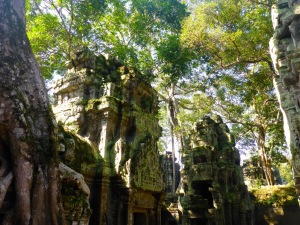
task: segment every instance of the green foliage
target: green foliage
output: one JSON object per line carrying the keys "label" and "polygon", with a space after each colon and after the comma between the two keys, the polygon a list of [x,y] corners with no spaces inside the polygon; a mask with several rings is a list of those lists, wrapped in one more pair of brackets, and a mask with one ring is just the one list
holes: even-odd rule
{"label": "green foliage", "polygon": [[192,58],[193,53],[187,48],[185,48],[181,45],[178,34],[171,34],[173,35],[168,35],[159,42],[156,46],[157,56],[156,60],[156,64],[158,67],[159,74],[163,75],[163,80],[165,85],[169,85],[174,82],[176,83],[181,78],[185,77],[191,69],[190,65]]}
{"label": "green foliage", "polygon": [[[156,72],[155,70],[158,66],[156,63],[156,52],[159,51],[157,44],[168,39],[168,36],[175,31],[179,29],[179,25],[182,18],[186,15],[184,5],[176,1],[171,0],[157,1],[133,0],[135,1],[111,1],[110,3],[98,24],[95,24],[95,32],[98,39],[96,43],[99,49],[108,53],[121,60],[126,64],[137,68],[142,71],[146,72],[147,71]],[[151,76],[147,79],[154,79]],[[149,75],[152,73],[144,73]]]}
{"label": "green foliage", "polygon": [[185,98],[188,96],[182,96],[182,97],[178,99],[182,108],[178,114],[178,118],[181,122],[183,127],[185,127],[185,130],[189,131],[198,120],[206,115],[211,114],[214,101],[214,99],[209,97],[203,93],[197,93],[195,94],[194,94],[188,98]]}
{"label": "green foliage", "polygon": [[292,205],[297,206],[298,204],[298,200],[295,188],[294,186],[262,186],[256,189],[249,189],[250,193],[254,196],[254,199],[251,200],[253,200],[255,205],[260,206],[277,206],[275,207],[281,206],[285,206]]}
{"label": "green foliage", "polygon": [[168,126],[170,122],[176,125],[175,129],[176,133],[184,133],[182,127],[188,130],[199,118],[206,114],[217,113],[224,117],[226,122],[230,122],[237,140],[243,140],[244,146],[255,143],[261,130],[265,132],[265,146],[268,158],[275,164],[283,163],[282,153],[285,149],[282,127],[282,118],[278,116],[278,105],[276,101],[271,79],[274,73],[270,68],[270,59],[268,51],[268,42],[273,33],[271,24],[270,7],[266,7],[266,1],[253,2],[244,0],[240,1],[231,0],[205,1],[191,1],[194,7],[189,17],[185,5],[176,0],[124,0],[90,1],[68,0],[46,0],[42,1],[30,0],[27,3],[27,25],[28,35],[44,76],[50,79],[54,71],[61,73],[65,70],[64,62],[73,57],[73,53],[80,47],[87,46],[95,52],[113,56],[124,64],[138,68],[144,74],[143,79],[151,82],[155,80],[157,89],[162,98],[168,104],[169,115],[170,121],[163,121],[164,130]]}
{"label": "green foliage", "polygon": [[228,1],[220,0],[222,1],[213,1],[203,4],[199,4],[189,17],[183,22],[182,40],[186,45],[210,57],[210,62],[220,68],[224,68],[233,66],[244,66],[250,62],[266,61],[270,57],[267,50],[269,40],[273,33],[269,8],[249,1],[236,1],[232,0]]}
{"label": "green foliage", "polygon": [[171,28],[176,30],[180,30],[181,26],[181,21],[188,15],[186,10],[186,6],[179,1],[175,0],[154,0],[150,1],[140,0],[133,0],[132,2],[133,6],[137,9],[138,12],[144,15],[147,15],[154,20],[159,20],[163,26],[171,26]]}
{"label": "green foliage", "polygon": [[279,172],[280,170],[280,175],[284,182],[288,184],[288,185],[292,185],[294,182],[294,180],[292,172],[292,167],[289,161],[288,162],[280,163],[278,166]]}
{"label": "green foliage", "polygon": [[27,12],[26,17],[26,21],[27,33],[32,46],[33,51],[37,57],[38,62],[41,67],[42,73],[45,78],[51,78],[54,72],[61,73],[65,70],[64,65],[65,61],[70,59],[75,50],[83,46],[89,46],[93,37],[91,30],[92,30],[92,22],[98,20],[100,16],[98,16],[105,7],[104,1],[101,1],[57,0],[43,0],[45,1],[28,0],[26,3]]}
{"label": "green foliage", "polygon": [[87,46],[96,53],[108,54],[113,56],[121,61],[126,65],[133,66],[144,72],[146,80],[154,80],[151,72],[155,71],[155,62],[153,57],[156,53],[156,46],[162,38],[180,30],[180,24],[182,19],[187,15],[185,6],[176,0],[153,1],[141,0],[127,0],[123,1],[113,0],[102,1],[56,0],[47,0],[41,1],[29,0],[27,3],[27,28],[30,40],[35,45],[33,49],[42,68],[44,77],[50,78],[53,71],[61,73],[64,71],[63,62],[73,57],[73,53],[80,47]]}
{"label": "green foliage", "polygon": [[169,207],[171,204],[172,203],[177,203],[178,199],[178,195],[174,193],[167,193],[166,195],[163,203],[165,207]]}
{"label": "green foliage", "polygon": [[[29,40],[30,38],[32,50],[36,53],[35,55],[40,64],[41,71],[45,78],[51,78],[52,74],[55,70],[59,71],[63,68],[64,60],[64,55],[62,50],[66,44],[64,41],[58,43],[56,39],[53,39],[53,37],[61,37],[62,32],[58,18],[50,14],[47,13],[43,15],[38,15],[32,18],[27,23],[27,33]],[[63,37],[60,38],[63,39]]]}

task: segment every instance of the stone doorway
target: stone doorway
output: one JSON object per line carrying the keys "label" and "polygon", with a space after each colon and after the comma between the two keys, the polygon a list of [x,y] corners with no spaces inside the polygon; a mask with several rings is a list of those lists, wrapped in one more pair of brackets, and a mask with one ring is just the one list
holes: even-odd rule
{"label": "stone doorway", "polygon": [[190,220],[191,223],[189,224],[194,225],[207,225],[208,223],[207,224],[207,219],[205,218],[194,218]]}
{"label": "stone doorway", "polygon": [[134,220],[133,225],[148,225],[147,223],[147,219],[146,214],[147,213],[137,212],[135,213],[134,214]]}
{"label": "stone doorway", "polygon": [[203,199],[207,199],[208,203],[208,208],[214,208],[213,202],[213,198],[212,194],[209,189],[212,187],[212,181],[208,181],[204,180],[205,181],[193,181],[192,183],[192,187],[194,190],[195,195],[203,196],[202,197]]}

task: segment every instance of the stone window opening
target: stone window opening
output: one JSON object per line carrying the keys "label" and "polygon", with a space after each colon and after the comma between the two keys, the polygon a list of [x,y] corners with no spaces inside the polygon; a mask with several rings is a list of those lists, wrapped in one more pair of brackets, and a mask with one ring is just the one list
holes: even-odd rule
{"label": "stone window opening", "polygon": [[206,156],[204,155],[200,155],[202,156],[194,156],[194,164],[205,163],[209,162],[208,161]]}
{"label": "stone window opening", "polygon": [[208,208],[214,208],[213,201],[213,197],[211,191],[210,193],[210,188],[212,188],[211,181],[198,181],[196,182],[192,182],[192,187],[194,190],[195,195],[201,195],[202,197],[202,199],[207,199],[208,203]]}

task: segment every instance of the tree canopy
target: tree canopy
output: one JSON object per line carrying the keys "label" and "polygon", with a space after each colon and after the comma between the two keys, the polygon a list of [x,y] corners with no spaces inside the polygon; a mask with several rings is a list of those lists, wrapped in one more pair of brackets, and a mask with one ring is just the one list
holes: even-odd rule
{"label": "tree canopy", "polygon": [[236,135],[237,139],[249,145],[249,139],[253,140],[261,158],[261,162],[264,169],[268,184],[274,184],[274,181],[271,168],[271,164],[282,158],[275,157],[274,152],[279,149],[283,152],[286,147],[284,143],[282,124],[282,118],[279,112],[279,107],[271,79],[275,76],[268,49],[269,41],[273,33],[271,22],[270,8],[271,4],[267,5],[263,2],[241,1],[220,1],[209,1],[198,5],[188,18],[183,21],[183,26],[181,38],[183,43],[207,59],[206,63],[210,66],[203,81],[206,82],[213,101],[212,106],[213,110],[225,117],[228,122],[233,123],[232,127],[237,133],[243,135]]}
{"label": "tree canopy", "polygon": [[259,151],[265,172],[270,174],[268,184],[273,184],[271,166],[283,159],[282,153],[285,149],[282,127],[282,117],[279,112],[272,81],[274,74],[268,48],[269,40],[273,34],[270,12],[272,1],[223,0],[213,1],[187,1],[186,4],[176,0],[127,0],[121,1],[115,0],[105,1],[47,0],[42,1],[31,0],[27,2],[27,32],[44,77],[49,78],[55,73],[61,73],[65,70],[64,65],[65,61],[72,59],[74,53],[79,47],[86,46],[97,54],[109,55],[116,58],[124,64],[138,68],[144,75],[144,79],[154,84],[162,101],[162,108],[166,107],[168,117],[171,128],[168,135],[175,135],[184,149],[184,137],[187,131],[202,114],[216,113],[222,116],[231,126],[241,146],[255,146]]}
{"label": "tree canopy", "polygon": [[177,31],[180,31],[180,24],[182,20],[187,14],[185,5],[175,0],[154,1],[136,0],[116,1],[118,0],[102,1],[89,1],[67,0],[60,1],[52,0],[39,1],[33,0],[27,1],[27,32],[32,44],[33,49],[42,68],[43,73],[46,78],[50,78],[53,71],[62,72],[64,69],[64,62],[72,58],[75,51],[82,46],[88,47],[95,52],[112,56],[118,59],[128,65],[136,67],[143,71],[152,70],[156,67],[153,61],[157,47],[161,39]]}

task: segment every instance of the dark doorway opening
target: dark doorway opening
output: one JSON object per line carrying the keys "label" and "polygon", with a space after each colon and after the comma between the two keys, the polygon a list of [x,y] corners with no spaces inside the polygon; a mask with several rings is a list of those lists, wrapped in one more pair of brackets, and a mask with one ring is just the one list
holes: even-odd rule
{"label": "dark doorway opening", "polygon": [[205,218],[193,218],[195,219],[191,219],[191,225],[207,225],[207,219]]}
{"label": "dark doorway opening", "polygon": [[146,214],[147,213],[134,213],[134,221],[133,225],[147,225]]}
{"label": "dark doorway opening", "polygon": [[209,180],[205,181],[193,181],[192,183],[192,187],[194,190],[196,195],[201,195],[203,199],[207,199],[208,200],[208,204],[209,208],[214,208],[213,203],[213,199],[212,194],[209,190],[210,187],[212,187],[211,183],[213,183]]}
{"label": "dark doorway opening", "polygon": [[169,220],[168,225],[177,225],[177,222],[173,220],[174,221],[170,221]]}

